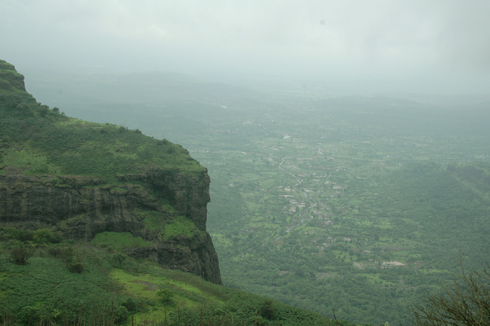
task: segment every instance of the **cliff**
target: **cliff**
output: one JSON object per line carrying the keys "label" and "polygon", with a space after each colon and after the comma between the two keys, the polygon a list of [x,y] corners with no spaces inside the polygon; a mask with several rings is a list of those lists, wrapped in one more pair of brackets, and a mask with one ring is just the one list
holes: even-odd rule
{"label": "cliff", "polygon": [[214,283],[221,284],[217,255],[210,237],[206,230],[206,206],[209,201],[209,177],[206,169],[190,157],[186,150],[165,140],[158,140],[142,135],[139,130],[133,131],[115,125],[91,123],[67,117],[56,108],[52,109],[35,101],[25,90],[23,76],[17,73],[12,65],[0,60],[0,222],[6,226],[33,230],[48,227],[62,232],[65,238],[92,242],[111,246],[117,237],[123,235],[124,241],[121,246],[126,253],[138,259],[144,258],[157,262],[164,267],[190,272]]}

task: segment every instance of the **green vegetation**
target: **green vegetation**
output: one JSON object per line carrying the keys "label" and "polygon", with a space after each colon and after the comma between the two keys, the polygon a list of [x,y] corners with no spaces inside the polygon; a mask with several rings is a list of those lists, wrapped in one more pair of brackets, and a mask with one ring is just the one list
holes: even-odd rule
{"label": "green vegetation", "polygon": [[[51,79],[40,81],[39,93],[44,102],[61,107],[71,115],[99,122],[111,121],[139,129],[157,138],[166,138],[184,145],[201,162],[209,168],[212,200],[208,207],[208,225],[218,252],[223,280],[226,286],[249,291],[333,317],[333,313],[352,322],[379,324],[389,321],[391,325],[408,321],[409,307],[425,293],[436,293],[457,267],[455,260],[461,250],[472,265],[479,267],[487,263],[490,234],[488,221],[490,138],[488,104],[480,99],[429,98],[416,101],[378,97],[326,97],[330,90],[316,92],[303,89],[291,91],[276,90],[269,94],[220,87],[181,80],[163,80],[143,75],[117,76],[101,81],[83,75],[76,81]],[[273,310],[260,297],[252,310],[264,320],[271,310],[278,316],[282,312],[273,300]],[[133,274],[118,272],[126,287],[155,295],[150,299],[160,304],[154,292],[144,290],[142,283],[133,283]],[[162,229],[156,216],[144,216],[147,228]],[[140,275],[138,280],[159,284],[147,274]],[[179,291],[161,282],[175,293],[175,306],[179,308]],[[186,283],[187,296],[201,295]],[[78,98],[57,94],[60,87]],[[44,152],[39,152],[36,160],[42,161]],[[241,301],[237,306],[248,306]]]}
{"label": "green vegetation", "polygon": [[146,228],[154,231],[158,231],[160,234],[164,234],[163,233],[164,228],[162,216],[157,212],[151,211],[153,212],[137,212],[137,214],[143,217],[144,217],[144,224]]}
{"label": "green vegetation", "polygon": [[[410,304],[417,301],[422,293],[436,291],[440,283],[450,279],[451,272],[456,268],[455,259],[461,249],[471,264],[479,266],[488,261],[488,187],[484,172],[490,158],[490,122],[486,102],[472,99],[460,102],[434,97],[437,103],[380,97],[327,97],[321,92],[299,89],[292,92],[277,89],[271,94],[235,89],[232,95],[210,87],[204,96],[195,84],[178,81],[182,93],[172,92],[165,82],[141,75],[137,82],[126,75],[124,84],[111,80],[100,82],[88,77],[81,83],[63,79],[63,88],[85,100],[75,102],[68,96],[57,96],[58,83],[44,80],[39,93],[48,101],[81,118],[115,122],[137,128],[157,138],[166,138],[184,145],[209,171],[211,179],[211,202],[208,206],[208,226],[219,256],[224,285],[256,293],[333,317],[333,312],[353,322],[374,324],[406,322]],[[91,95],[95,92],[104,95],[105,103]],[[149,92],[156,84],[163,93]],[[390,265],[391,261],[400,262],[403,266]]]}
{"label": "green vegetation", "polygon": [[182,216],[176,216],[167,222],[165,226],[165,239],[169,240],[170,239],[183,235],[183,236],[192,237],[196,234],[201,233],[192,220],[186,218]]}
{"label": "green vegetation", "polygon": [[[194,275],[162,269],[158,264],[148,261],[138,261],[124,254],[124,248],[147,247],[153,244],[129,233],[105,232],[98,234],[89,242],[64,241],[60,233],[48,228],[38,230],[18,229],[4,225],[0,230],[0,315],[5,325],[29,325],[38,324],[63,325],[72,324],[89,325],[156,324],[181,325],[227,325],[231,324],[254,325],[330,325],[332,321],[314,312],[291,307],[279,302],[209,283]],[[24,91],[23,77],[15,72],[12,66],[0,61],[0,173],[7,175],[39,175],[43,183],[58,187],[101,187],[113,194],[126,194],[129,187],[118,180],[117,175],[151,173],[200,175],[207,171],[182,148],[165,140],[156,140],[142,135],[140,131],[105,123],[99,124],[66,117],[59,109],[37,103],[34,98]],[[136,209],[135,214],[142,220],[147,232],[155,231],[166,240],[182,237],[193,237],[202,233],[191,219],[178,215],[170,203],[163,201],[161,212]],[[88,214],[81,214],[60,222],[60,229],[64,231],[89,219]],[[155,188],[150,196],[158,197],[162,190]],[[346,322],[337,322],[342,325],[350,325]],[[137,182],[132,188],[138,188]]]}
{"label": "green vegetation", "polygon": [[134,237],[131,233],[127,232],[103,232],[98,234],[92,239],[91,243],[97,246],[108,248],[116,250],[122,250],[126,248],[139,247],[147,247],[152,245],[152,242],[143,240],[141,237]]}
{"label": "green vegetation", "polygon": [[462,260],[461,262],[462,269],[454,275],[451,283],[443,285],[440,292],[424,297],[423,300],[412,307],[413,317],[412,324],[421,326],[438,325],[444,326],[455,325],[486,325],[490,324],[490,274],[488,269],[477,270],[473,268],[466,271]]}
{"label": "green vegetation", "polygon": [[[103,124],[92,123],[67,117],[56,108],[52,109],[37,102],[16,83],[18,75],[14,70],[9,70],[11,66],[2,61],[0,67],[0,79],[4,86],[7,82],[11,87],[0,88],[0,146],[3,150],[0,156],[0,166],[14,166],[25,174],[80,175],[91,175],[103,177],[112,182],[117,182],[115,176],[119,174],[141,173],[150,170],[172,173],[200,174],[205,172],[204,168],[189,156],[186,150],[165,140],[158,140],[142,135],[140,130],[133,130],[107,123]],[[0,173],[5,173],[6,169],[2,169]]]}
{"label": "green vegetation", "polygon": [[[108,325],[141,324],[154,324],[166,321],[168,325],[229,325],[232,320],[238,325],[252,325],[259,321],[263,325],[329,325],[329,320],[312,312],[288,306],[277,301],[265,300],[255,295],[209,283],[194,275],[174,270],[166,270],[149,261],[138,261],[116,250],[102,249],[89,244],[60,241],[58,234],[49,230],[30,231],[2,228],[0,246],[0,314],[5,325],[28,325],[48,323],[55,325],[77,324],[90,325],[101,323]],[[99,243],[110,238],[116,242],[114,248],[122,248],[121,241],[126,241],[129,237],[123,233],[120,237],[106,233],[95,242]],[[18,249],[29,250],[29,255],[20,265],[8,257]],[[342,321],[340,325],[351,325]]]}
{"label": "green vegetation", "polygon": [[172,290],[168,288],[162,288],[157,291],[156,295],[161,299],[162,303],[169,305],[174,303],[172,299],[174,296],[174,294]]}
{"label": "green vegetation", "polygon": [[193,221],[183,216],[175,215],[175,210],[168,204],[163,207],[163,211],[168,214],[168,218],[164,220],[160,212],[150,211],[135,210],[135,213],[142,218],[146,229],[155,231],[166,240],[170,240],[178,236],[186,236],[190,238],[201,233],[201,232],[196,226]]}

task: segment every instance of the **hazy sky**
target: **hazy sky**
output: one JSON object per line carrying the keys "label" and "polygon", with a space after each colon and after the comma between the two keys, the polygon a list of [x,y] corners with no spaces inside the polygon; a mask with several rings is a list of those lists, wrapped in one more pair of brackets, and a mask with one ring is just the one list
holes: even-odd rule
{"label": "hazy sky", "polygon": [[328,1],[206,0],[195,1],[187,0],[172,1],[158,0],[0,0],[0,57],[16,65],[19,69],[44,68],[139,71],[166,70],[212,74],[268,74],[290,76],[309,76],[358,80],[426,81],[450,83],[467,87],[489,88],[483,83],[490,80],[490,0],[441,1],[351,0]]}

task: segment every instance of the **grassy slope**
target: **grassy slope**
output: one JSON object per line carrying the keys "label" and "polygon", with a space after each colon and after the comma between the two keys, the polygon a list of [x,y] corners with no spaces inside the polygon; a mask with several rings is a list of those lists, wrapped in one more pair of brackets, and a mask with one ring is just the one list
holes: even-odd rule
{"label": "grassy slope", "polygon": [[[328,325],[329,320],[324,317],[306,310],[291,307],[276,301],[272,302],[274,317],[270,320],[261,316],[261,308],[265,298],[210,283],[194,275],[174,270],[166,270],[155,264],[147,261],[137,261],[117,250],[105,249],[84,243],[60,242],[58,236],[48,230],[31,232],[0,228],[0,244],[2,251],[0,258],[0,314],[13,324],[28,324],[27,320],[40,321],[41,317],[60,323],[81,318],[91,321],[99,315],[116,316],[119,324],[160,322],[166,318],[172,324],[177,324],[180,315],[181,321],[194,325],[199,325],[201,318],[215,325],[220,323],[229,324],[231,320],[248,325],[258,322],[265,325]],[[29,248],[32,257],[23,265],[14,263],[13,254],[15,248]],[[157,295],[159,289],[167,289],[174,295],[169,302],[163,302]],[[81,271],[73,268],[74,265],[82,266]]]}
{"label": "grassy slope", "polygon": [[[66,109],[73,103],[72,114],[100,121],[114,121],[144,130],[152,135],[179,141],[209,168],[212,182],[208,225],[219,254],[224,283],[330,315],[332,306],[343,309],[349,320],[386,322],[393,324],[403,315],[401,307],[417,296],[415,292],[437,285],[446,271],[427,264],[439,261],[453,263],[464,237],[452,235],[451,247],[456,251],[442,255],[433,255],[433,248],[440,252],[446,249],[439,244],[433,245],[434,235],[429,228],[418,230],[419,223],[409,217],[393,220],[392,202],[407,203],[413,213],[420,207],[419,198],[407,200],[399,190],[407,187],[401,186],[396,189],[399,200],[386,201],[394,196],[388,177],[382,177],[400,163],[417,160],[436,160],[442,163],[483,159],[488,151],[488,120],[483,109],[479,114],[471,106],[459,105],[437,109],[431,106],[412,107],[391,99],[330,99],[316,111],[311,106],[312,94],[306,94],[302,100],[287,100],[280,96],[263,107],[263,115],[249,113],[261,110],[259,101],[249,107],[236,100],[233,104],[220,99],[219,104],[225,104],[236,112],[212,116],[208,107],[202,111],[202,98],[186,96],[186,100],[193,99],[195,103],[185,106],[169,105],[167,99],[158,91],[161,101],[147,99],[152,95],[136,98],[132,92],[133,105],[118,105],[118,96],[96,100],[92,89],[112,88],[114,94],[120,94],[122,88],[115,83],[98,83],[91,79],[85,83],[93,87],[88,91],[75,93],[82,100],[73,102],[74,97],[63,83],[51,84],[51,96],[45,97],[45,102],[56,103]],[[284,169],[296,175],[305,174],[303,187],[315,191],[309,194],[322,203],[331,203],[334,224],[329,231],[337,243],[321,252],[317,247],[325,228],[316,218],[277,242],[275,246],[257,246],[274,240],[295,217],[282,208],[290,203],[278,195],[293,195],[283,190],[285,185],[290,187],[292,180],[268,161],[269,157],[278,163],[285,157]],[[337,191],[320,180],[326,169],[331,168],[336,182],[342,185],[349,180],[346,195],[340,198],[328,198]],[[409,268],[369,271],[366,267],[380,265],[368,259],[383,261],[392,259],[411,264]],[[360,231],[364,236],[363,243],[343,243],[342,237],[358,236]],[[299,260],[304,271],[311,271],[317,277],[299,276],[295,272]],[[336,159],[325,160],[318,153],[318,144],[322,152]],[[305,197],[298,191],[295,199],[301,203]],[[123,92],[140,86],[128,83]],[[426,189],[424,179],[414,189]],[[353,262],[363,264],[365,270],[354,268]],[[436,232],[442,235],[449,226],[445,225]],[[205,112],[207,117],[195,116],[195,112]],[[350,168],[344,172],[334,171],[338,167]],[[480,242],[477,247],[484,250],[489,247]],[[286,133],[293,137],[288,140],[281,140]],[[80,90],[78,80],[71,89]],[[408,174],[397,179],[412,180]],[[361,181],[365,178],[372,180],[374,185]],[[421,247],[418,239],[429,244]],[[428,198],[422,198],[426,210]],[[474,245],[468,252],[475,255]],[[57,94],[63,88],[64,96]]]}
{"label": "grassy slope", "polygon": [[[47,106],[39,103],[23,89],[23,76],[15,71],[15,67],[0,59],[0,174],[6,174],[10,170],[27,175],[52,175],[60,177],[66,175],[94,176],[102,179],[98,184],[115,185],[119,183],[115,175],[143,173],[152,170],[185,174],[191,176],[202,176],[207,170],[189,156],[188,151],[180,146],[164,140],[158,140],[145,136],[138,130],[132,130],[112,124],[100,124],[67,117],[56,108],[51,109]],[[178,216],[169,221],[169,226],[166,235],[167,240],[182,233],[190,235],[199,231],[193,222],[185,218]],[[119,248],[135,246],[147,246],[152,244],[141,239],[133,239],[129,234],[104,234],[95,239],[103,243],[118,241]],[[151,212],[139,212],[145,219],[145,223],[152,220]],[[50,180],[55,184],[63,184],[63,177]],[[173,212],[173,208],[167,203],[166,211]],[[111,191],[118,191],[114,186]],[[161,222],[156,221],[157,225],[161,226]],[[157,213],[156,220],[161,218]]]}
{"label": "grassy slope", "polygon": [[[60,324],[82,318],[86,323],[108,315],[122,325],[131,314],[136,321],[168,319],[175,323],[179,316],[190,323],[200,324],[201,318],[213,324],[235,320],[245,324],[328,325],[330,320],[317,314],[272,301],[274,316],[272,321],[263,318],[259,312],[265,298],[209,283],[194,275],[176,271],[166,270],[149,262],[138,262],[118,251],[123,247],[145,244],[144,240],[123,234],[102,234],[92,242],[100,248],[88,244],[60,243],[61,239],[52,236],[52,231],[44,230],[48,237],[42,237],[40,233],[17,230],[0,229],[0,313],[7,324],[33,324],[44,318]],[[13,66],[0,59],[0,167],[0,174],[5,174],[8,167],[13,167],[29,175],[76,175],[99,176],[111,183],[117,183],[114,175],[137,173],[150,169],[170,170],[192,175],[205,173],[206,169],[190,157],[181,146],[144,136],[139,130],[131,131],[126,128],[110,124],[97,124],[67,117],[57,109],[40,104],[29,94],[22,89],[22,76],[15,71]],[[163,287],[175,294],[171,301],[164,304],[156,295],[158,289]],[[192,225],[174,222],[173,233],[187,233],[192,231]],[[26,264],[14,263],[17,250],[23,250],[24,259],[30,256]]]}
{"label": "grassy slope", "polygon": [[[191,158],[186,150],[180,146],[164,140],[158,140],[142,135],[138,129],[133,131],[111,124],[100,124],[67,117],[56,108],[51,109],[47,106],[36,102],[30,94],[15,86],[15,76],[21,76],[7,63],[0,60],[0,147],[4,149],[0,157],[0,166],[15,166],[21,169],[24,174],[81,175],[101,176],[111,181],[115,181],[114,175],[137,173],[150,169],[169,170],[189,174],[199,174],[207,171],[199,163]],[[0,173],[6,173],[4,168]]]}

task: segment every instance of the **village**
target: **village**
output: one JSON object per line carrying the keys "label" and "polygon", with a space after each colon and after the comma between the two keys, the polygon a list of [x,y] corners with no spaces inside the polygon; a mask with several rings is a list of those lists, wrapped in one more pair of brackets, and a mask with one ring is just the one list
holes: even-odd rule
{"label": "village", "polygon": [[219,126],[209,128],[206,142],[199,140],[199,146],[187,145],[192,155],[208,168],[211,178],[211,202],[208,207],[208,225],[225,273],[241,280],[241,286],[272,297],[289,298],[289,285],[297,290],[303,277],[314,279],[324,288],[338,289],[340,280],[355,277],[363,278],[362,285],[375,292],[390,289],[409,291],[418,281],[415,275],[428,275],[419,282],[430,282],[445,271],[434,266],[430,238],[421,237],[423,228],[418,220],[402,217],[398,205],[400,199],[391,199],[392,194],[386,189],[393,183],[383,184],[385,176],[401,171],[413,160],[427,160],[437,158],[442,165],[456,158],[470,160],[481,154],[477,150],[464,146],[459,141],[446,140],[442,148],[432,134],[403,133],[400,127],[397,136],[386,137],[385,128],[396,128],[391,126],[364,125],[362,121],[355,125],[345,125],[347,117],[339,113],[322,116],[313,112],[300,117],[266,114],[260,119],[250,117],[223,121]]}

